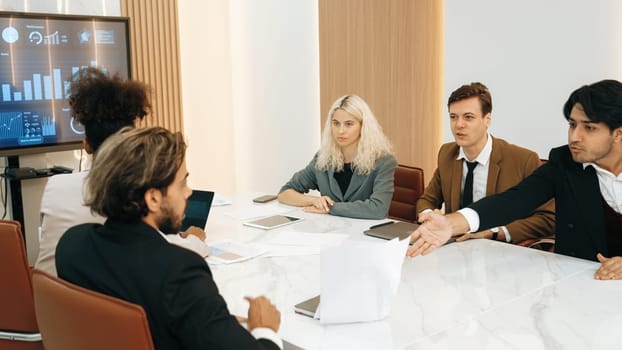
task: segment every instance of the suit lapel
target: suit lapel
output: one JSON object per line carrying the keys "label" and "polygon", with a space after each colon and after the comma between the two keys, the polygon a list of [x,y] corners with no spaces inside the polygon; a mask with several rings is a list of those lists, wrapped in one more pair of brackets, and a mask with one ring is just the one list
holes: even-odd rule
{"label": "suit lapel", "polygon": [[500,170],[501,156],[502,153],[500,149],[501,145],[497,141],[495,138],[492,138],[492,147],[491,154],[488,166],[488,172],[486,188],[486,196],[496,193],[497,185],[498,178]]}
{"label": "suit lapel", "polygon": [[322,193],[322,195],[326,195],[332,197],[333,195],[337,197],[337,201],[343,202],[344,200],[344,196],[339,185],[337,181],[334,177],[334,169],[330,169],[327,171],[328,177],[328,181],[331,194],[326,193]]}
{"label": "suit lapel", "polygon": [[447,212],[452,212],[457,211],[460,207],[460,202],[461,188],[463,172],[463,161],[457,159],[459,151],[459,147],[456,146],[456,152],[452,155],[451,174],[450,194],[449,203],[446,203],[447,208],[446,209]]}
{"label": "suit lapel", "polygon": [[343,195],[343,199],[344,201],[348,201],[348,199],[352,197],[356,189],[360,188],[362,184],[365,179],[365,177],[357,174],[356,170],[353,169],[353,173],[345,194]]}
{"label": "suit lapel", "polygon": [[578,217],[585,218],[584,225],[588,228],[588,232],[585,232],[593,241],[598,250],[605,253],[607,252],[606,233],[606,228],[604,222],[604,210],[602,202],[602,197],[598,180],[595,169],[590,166],[584,169],[579,164],[580,169],[573,171],[567,173],[569,186],[578,210]]}

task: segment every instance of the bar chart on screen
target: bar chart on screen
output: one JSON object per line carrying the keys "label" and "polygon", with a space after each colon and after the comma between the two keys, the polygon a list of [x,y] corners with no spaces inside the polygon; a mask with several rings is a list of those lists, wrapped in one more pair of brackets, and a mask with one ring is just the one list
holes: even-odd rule
{"label": "bar chart on screen", "polygon": [[[87,67],[85,64],[84,66],[71,66],[71,73],[65,72],[60,68],[53,68],[51,74],[44,74],[40,72],[33,73],[23,80],[20,85],[21,91],[10,82],[1,82],[2,100],[4,102],[39,101],[46,100],[61,100],[68,96],[71,81],[67,80],[80,70]],[[97,66],[97,61],[90,61],[89,66]]]}

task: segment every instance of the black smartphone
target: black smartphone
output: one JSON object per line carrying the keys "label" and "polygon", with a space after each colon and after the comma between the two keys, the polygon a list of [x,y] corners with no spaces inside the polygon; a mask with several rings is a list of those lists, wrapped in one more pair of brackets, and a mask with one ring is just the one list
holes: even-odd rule
{"label": "black smartphone", "polygon": [[264,203],[269,202],[278,198],[277,197],[276,195],[264,195],[253,199],[253,202],[258,203]]}

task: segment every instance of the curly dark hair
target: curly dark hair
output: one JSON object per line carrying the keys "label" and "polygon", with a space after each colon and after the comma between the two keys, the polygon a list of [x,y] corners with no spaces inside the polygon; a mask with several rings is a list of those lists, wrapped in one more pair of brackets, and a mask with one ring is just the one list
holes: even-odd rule
{"label": "curly dark hair", "polygon": [[85,127],[86,139],[93,151],[97,150],[104,140],[125,126],[133,126],[136,119],[142,119],[149,113],[151,106],[148,97],[148,89],[142,82],[122,79],[118,74],[111,76],[99,69],[92,67],[79,70],[74,76],[70,88],[69,104],[71,108],[72,116]]}

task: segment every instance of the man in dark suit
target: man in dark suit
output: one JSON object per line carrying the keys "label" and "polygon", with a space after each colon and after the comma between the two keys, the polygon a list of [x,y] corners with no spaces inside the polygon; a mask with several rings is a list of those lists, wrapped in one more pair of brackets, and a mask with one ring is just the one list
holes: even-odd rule
{"label": "man in dark suit", "polygon": [[157,128],[127,129],[108,138],[99,150],[87,179],[86,204],[95,212],[107,218],[104,224],[82,224],[69,229],[59,241],[56,252],[56,266],[60,277],[78,285],[140,305],[144,308],[148,318],[155,348],[162,349],[282,349],[282,342],[276,334],[280,324],[280,313],[266,297],[249,298],[248,331],[230,313],[212,278],[211,271],[203,258],[194,252],[168,243],[163,234],[179,231],[183,219],[187,200],[192,191],[186,183],[188,175],[185,163],[185,144],[181,135]]}
{"label": "man in dark suit", "polygon": [[[451,213],[486,196],[505,191],[515,185],[534,171],[541,164],[539,157],[535,152],[522,148],[490,135],[488,129],[491,121],[492,101],[490,93],[486,86],[477,82],[458,87],[448,98],[448,107],[450,119],[450,125],[455,141],[442,145],[438,155],[438,166],[429,184],[417,202],[417,211],[419,215],[419,221],[425,221],[427,214],[444,206],[445,213]],[[535,210],[530,216],[511,222],[504,222],[497,226],[475,233],[469,233],[459,237],[458,241],[474,238],[486,238],[518,243],[527,239],[550,237],[554,235],[555,220],[554,215],[554,205],[551,201]],[[468,185],[469,163],[474,167],[472,171],[471,186]]]}
{"label": "man in dark suit", "polygon": [[525,216],[534,208],[552,198],[556,200],[556,242],[555,249],[557,253],[598,261],[602,264],[595,274],[595,279],[622,279],[622,194],[622,105],[622,83],[614,80],[605,80],[581,87],[572,93],[562,109],[568,124],[568,145],[552,149],[548,161],[516,186],[502,193],[485,198],[458,212],[444,216],[433,214],[429,216],[427,222],[412,234],[412,238],[417,240],[407,253],[410,257],[428,253],[448,240],[452,234],[490,227]]}

